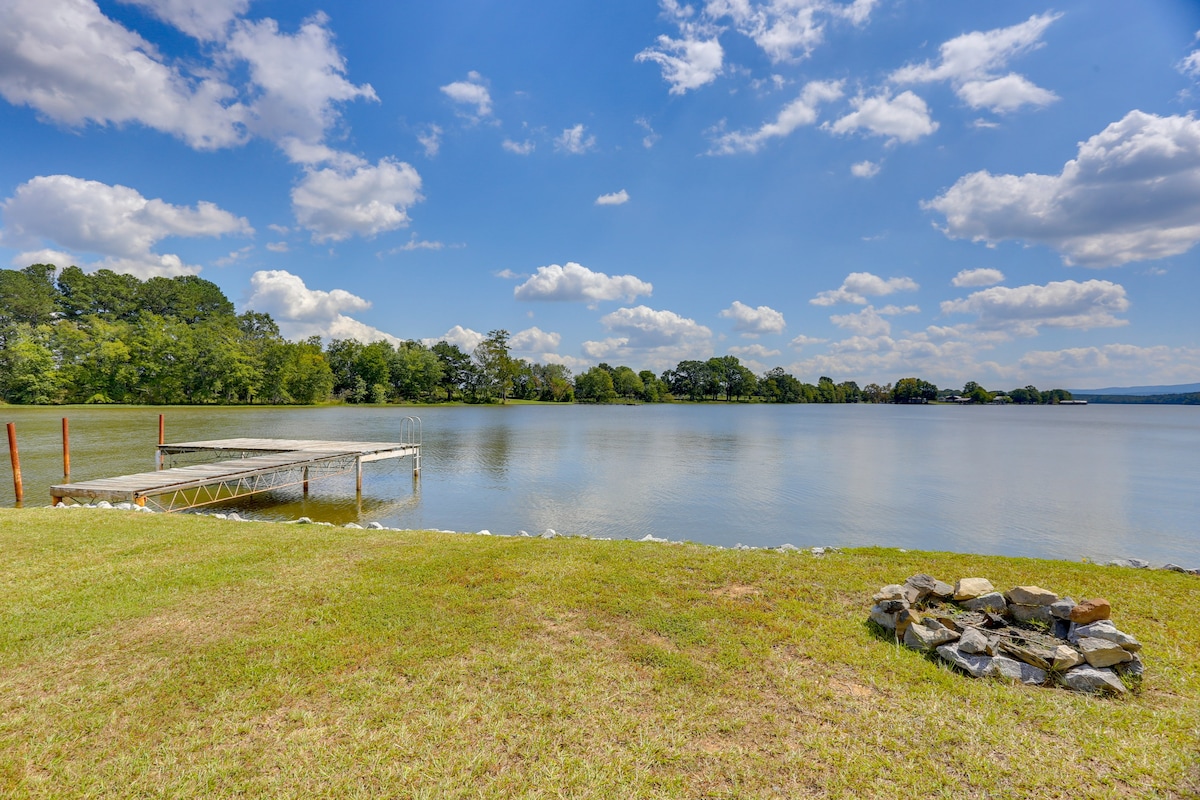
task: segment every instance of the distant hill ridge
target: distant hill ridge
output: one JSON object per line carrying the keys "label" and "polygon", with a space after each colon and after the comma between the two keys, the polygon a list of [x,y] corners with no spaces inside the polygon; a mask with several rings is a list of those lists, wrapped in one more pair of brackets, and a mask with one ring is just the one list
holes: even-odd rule
{"label": "distant hill ridge", "polygon": [[1189,384],[1148,386],[1122,387],[1115,387],[1086,390],[1081,389],[1075,390],[1070,390],[1073,396],[1086,395],[1123,395],[1148,396],[1170,394],[1183,394],[1200,392],[1200,383],[1193,383]]}

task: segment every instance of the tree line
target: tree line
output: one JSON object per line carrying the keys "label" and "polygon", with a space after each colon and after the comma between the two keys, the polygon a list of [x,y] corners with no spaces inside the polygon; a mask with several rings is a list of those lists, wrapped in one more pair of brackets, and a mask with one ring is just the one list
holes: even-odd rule
{"label": "tree line", "polygon": [[[335,401],[362,403],[461,401],[471,403],[506,402],[510,399],[594,403],[631,402],[905,403],[938,401],[950,392],[916,377],[881,386],[820,377],[816,384],[805,383],[778,366],[759,376],[731,355],[682,362],[660,374],[602,363],[575,375],[565,365],[536,363],[512,356],[507,330],[493,330],[470,353],[444,340],[430,346],[418,341],[363,343],[353,339],[285,339],[269,314],[250,311],[239,314],[217,285],[195,276],[139,278],[103,269],[87,274],[74,265],[59,272],[54,265],[36,264],[21,270],[0,270],[0,401],[24,404],[95,403],[190,404],[308,404]],[[1053,402],[1070,397],[1060,389],[1044,394],[1032,387],[991,394],[971,382],[962,391],[985,403],[1001,396],[1014,403]]]}

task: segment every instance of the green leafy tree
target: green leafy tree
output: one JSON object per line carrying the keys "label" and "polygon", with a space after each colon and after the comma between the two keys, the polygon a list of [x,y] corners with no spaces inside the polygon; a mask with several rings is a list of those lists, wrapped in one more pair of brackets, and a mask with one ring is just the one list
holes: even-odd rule
{"label": "green leafy tree", "polygon": [[897,381],[893,390],[893,402],[902,404],[911,403],[926,403],[936,399],[938,391],[936,385],[918,378],[911,377],[901,379]]}
{"label": "green leafy tree", "polygon": [[446,392],[446,401],[453,400],[453,392],[466,393],[468,385],[472,383],[472,374],[474,369],[470,355],[457,346],[443,340],[438,342],[431,348],[442,367],[442,374],[437,385]]}
{"label": "green leafy tree", "polygon": [[640,397],[645,391],[644,383],[637,373],[627,366],[619,366],[612,371],[611,375],[613,388],[617,396],[629,399]]}
{"label": "green leafy tree", "polygon": [[6,402],[28,404],[45,404],[55,402],[59,399],[60,389],[57,372],[54,367],[54,355],[48,344],[50,328],[44,325],[36,328],[24,322],[15,326],[0,352],[0,394]]}
{"label": "green leafy tree", "polygon": [[479,374],[477,386],[477,399],[486,402],[498,396],[502,403],[506,402],[514,380],[520,369],[520,365],[510,356],[509,343],[510,334],[507,330],[497,329],[489,332],[486,338],[473,350],[473,360]]}
{"label": "green leafy tree", "polygon": [[611,402],[618,396],[613,384],[612,376],[609,371],[597,365],[576,377],[574,392],[576,400],[603,403]]}

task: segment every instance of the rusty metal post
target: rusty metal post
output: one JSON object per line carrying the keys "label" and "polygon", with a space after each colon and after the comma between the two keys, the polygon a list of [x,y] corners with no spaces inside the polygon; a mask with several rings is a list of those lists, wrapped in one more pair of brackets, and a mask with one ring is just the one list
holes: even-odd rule
{"label": "rusty metal post", "polygon": [[23,485],[16,436],[15,423],[7,423],[7,431],[13,475],[15,496],[15,500],[19,505],[23,500]]}
{"label": "rusty metal post", "polygon": [[307,496],[309,492],[309,469],[307,465],[302,468],[302,492],[304,496]]}
{"label": "rusty metal post", "polygon": [[63,460],[63,470],[64,480],[69,479],[70,473],[70,456],[69,433],[69,425],[68,418],[64,417],[62,419]]}

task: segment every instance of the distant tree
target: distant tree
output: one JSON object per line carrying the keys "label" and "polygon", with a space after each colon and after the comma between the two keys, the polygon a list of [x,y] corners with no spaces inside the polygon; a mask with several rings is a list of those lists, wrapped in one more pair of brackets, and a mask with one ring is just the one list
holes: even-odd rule
{"label": "distant tree", "polygon": [[641,396],[645,390],[645,386],[640,376],[627,366],[618,366],[611,373],[613,388],[617,396],[629,399]]}
{"label": "distant tree", "polygon": [[52,323],[57,306],[57,292],[54,279],[55,265],[35,264],[20,270],[0,270],[0,339],[5,336],[5,331],[22,324],[34,328]]}
{"label": "distant tree", "polygon": [[450,402],[455,391],[463,393],[472,380],[473,367],[471,356],[457,346],[443,340],[438,342],[431,348],[441,364],[442,373],[437,384],[446,392],[446,400]]}
{"label": "distant tree", "polygon": [[805,402],[803,383],[780,367],[775,367],[764,374],[758,382],[758,390],[761,397],[768,402],[775,403],[798,403]]}
{"label": "distant tree", "polygon": [[502,403],[506,402],[514,380],[520,368],[516,361],[511,357],[508,343],[510,335],[507,330],[497,329],[489,332],[486,338],[474,349],[472,357],[479,374],[479,380],[476,386],[478,400],[488,401],[498,396]]}
{"label": "distant tree", "polygon": [[863,390],[863,397],[867,402],[876,403],[888,403],[892,402],[892,387],[890,383],[882,386],[876,383],[869,383]]}
{"label": "distant tree", "polygon": [[1036,404],[1041,403],[1041,394],[1032,384],[1025,387],[1011,390],[1008,394],[1014,404]]}
{"label": "distant tree", "polygon": [[574,391],[576,400],[603,403],[612,402],[618,395],[614,388],[611,373],[600,366],[595,366],[576,377]]}
{"label": "distant tree", "polygon": [[642,382],[643,388],[641,399],[646,402],[651,403],[655,403],[662,402],[668,399],[670,395],[669,388],[665,383],[650,370],[641,370],[638,375]]}
{"label": "distant tree", "polygon": [[938,390],[936,385],[918,378],[912,377],[900,379],[896,382],[893,391],[893,402],[902,404],[909,403],[918,403],[929,402],[936,399]]}
{"label": "distant tree", "polygon": [[990,402],[993,395],[977,383],[973,381],[969,381],[964,386],[961,395],[972,402],[981,404]]}

